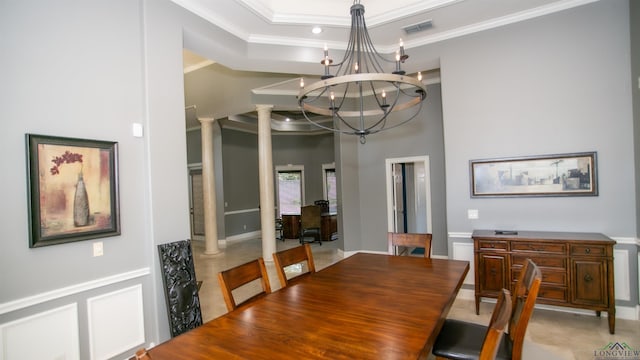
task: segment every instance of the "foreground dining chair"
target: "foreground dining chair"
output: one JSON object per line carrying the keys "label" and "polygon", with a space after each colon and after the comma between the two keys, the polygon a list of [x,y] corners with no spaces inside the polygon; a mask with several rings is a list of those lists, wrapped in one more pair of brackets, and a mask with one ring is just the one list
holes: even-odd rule
{"label": "foreground dining chair", "polygon": [[[260,258],[223,271],[218,274],[218,278],[222,292],[228,311],[232,311],[239,307],[247,304],[271,293],[271,289],[269,280],[263,258]],[[238,303],[234,300],[233,290],[237,289],[255,280],[260,280],[261,284],[262,290],[256,294]]]}
{"label": "foreground dining chair", "polygon": [[503,288],[499,295],[496,305],[487,329],[479,356],[479,360],[491,360],[495,359],[500,345],[503,338],[503,334],[511,316],[512,306],[512,301],[510,292],[506,289]]}
{"label": "foreground dining chair", "polygon": [[388,232],[388,245],[389,253],[395,255],[401,255],[409,251],[408,249],[400,250],[399,247],[412,248],[424,248],[424,258],[430,258],[432,237],[432,233],[404,233]]}
{"label": "foreground dining chair", "polygon": [[[532,314],[542,279],[541,272],[538,266],[528,258],[523,265],[522,271],[516,284],[511,300],[512,306],[511,315],[509,321],[508,333],[502,335],[502,341],[498,347],[495,359],[504,359],[521,360],[525,333]],[[446,319],[432,349],[436,359],[478,359],[478,355],[483,343],[482,339],[487,332],[487,326],[451,319]]]}
{"label": "foreground dining chair", "polygon": [[150,356],[145,348],[140,348],[142,349],[137,350],[134,356],[128,359],[131,360],[152,360],[151,356]]}
{"label": "foreground dining chair", "polygon": [[[316,272],[312,252],[309,243],[304,243],[306,244],[289,249],[276,252],[273,255],[274,262],[281,286],[284,288],[292,281],[296,281]],[[292,278],[287,278],[285,268],[295,264],[303,263],[306,262],[307,271],[291,277]]]}

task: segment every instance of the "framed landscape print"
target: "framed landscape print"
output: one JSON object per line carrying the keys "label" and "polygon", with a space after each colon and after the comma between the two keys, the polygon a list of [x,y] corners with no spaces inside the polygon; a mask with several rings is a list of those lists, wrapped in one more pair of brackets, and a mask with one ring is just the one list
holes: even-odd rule
{"label": "framed landscape print", "polygon": [[78,139],[30,134],[26,134],[27,154],[27,169],[29,208],[30,248],[89,239],[120,235],[117,157],[117,143],[108,141]]}
{"label": "framed landscape print", "polygon": [[598,196],[596,152],[583,152],[566,154],[533,156],[512,158],[474,160],[470,160],[471,197],[536,196]]}

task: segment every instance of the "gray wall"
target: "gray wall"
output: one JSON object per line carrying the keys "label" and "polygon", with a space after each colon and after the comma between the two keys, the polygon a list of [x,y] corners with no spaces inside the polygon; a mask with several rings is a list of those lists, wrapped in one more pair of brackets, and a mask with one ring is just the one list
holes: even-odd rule
{"label": "gray wall", "polygon": [[[0,145],[4,153],[0,213],[3,225],[0,252],[0,305],[120,274],[142,271],[139,277],[0,314],[1,323],[75,301],[83,305],[86,298],[136,283],[143,284],[146,343],[167,340],[169,333],[155,245],[189,237],[187,157],[184,118],[184,77],[182,71],[182,47],[203,39],[213,54],[233,46],[232,37],[166,0],[120,0],[83,2],[34,0],[28,1],[0,1],[0,79],[0,116],[3,120]],[[440,58],[442,77],[442,104],[446,178],[446,232],[467,233],[476,228],[504,227],[563,230],[599,231],[627,243],[619,247],[630,252],[632,295],[637,305],[637,260],[634,243],[638,229],[633,132],[632,93],[637,106],[637,45],[633,47],[634,68],[631,72],[628,0],[609,0],[439,43],[411,54],[412,59]],[[122,235],[103,239],[105,256],[91,257],[92,240],[34,249],[28,249],[26,185],[25,132],[117,141],[120,147],[119,174]],[[600,194],[597,198],[470,199],[468,191],[468,159],[583,151],[598,150]],[[368,159],[385,158],[386,154],[365,154],[356,139],[342,137],[335,143],[336,165],[341,174],[339,210],[345,221],[338,224],[348,241],[338,240],[345,250],[380,249],[380,238],[364,236],[373,232],[368,226],[381,217],[369,213],[368,206],[384,204],[379,191],[359,192],[359,186],[369,187],[367,175],[379,173],[379,164]],[[81,358],[88,358],[87,319],[80,314]],[[144,138],[131,137],[132,122],[144,123]],[[472,221],[465,218],[467,208],[479,209],[480,219]],[[634,4],[634,34],[637,39],[638,11]]]}
{"label": "gray wall", "polygon": [[[475,228],[552,229],[560,231],[597,231],[611,236],[630,237],[635,236],[635,204],[632,117],[631,113],[629,41],[627,3],[620,1],[605,1],[450,41],[442,56],[443,102],[447,180],[447,188],[462,191],[448,191],[449,231],[470,231]],[[474,159],[578,152],[598,151],[599,197],[500,198],[485,199],[470,198],[468,161]],[[479,220],[468,220],[464,215],[467,209],[479,209]]]}
{"label": "gray wall", "polygon": [[[540,230],[601,232],[619,241],[618,249],[627,251],[630,268],[631,301],[619,301],[619,304],[636,304],[638,299],[635,184],[633,152],[634,148],[629,47],[629,15],[627,1],[605,1],[435,44],[430,47],[431,53],[440,56],[442,103],[446,181],[446,199],[433,208],[446,208],[444,233],[455,234],[456,239],[434,241],[434,254],[450,254],[451,241],[470,241],[469,236],[474,229],[494,228]],[[599,197],[503,198],[481,199],[469,197],[469,160],[476,159],[577,152],[598,151]],[[387,136],[373,137],[355,152],[340,151],[343,172],[350,174],[341,181],[345,250],[363,249],[382,250],[383,244],[385,194],[378,179],[383,169],[379,160],[420,146],[403,146],[419,132],[424,142],[430,143],[431,128],[411,128],[400,128],[404,133],[387,132]],[[466,219],[467,209],[479,209],[479,220]],[[340,146],[354,147],[352,139],[345,138]],[[428,48],[417,54],[419,59]],[[385,147],[386,142],[397,145]]]}
{"label": "gray wall", "polygon": [[[359,192],[359,198],[355,204],[358,219],[342,218],[346,225],[356,222],[363,224],[358,234],[345,234],[345,247],[352,249],[365,249],[379,251],[387,251],[387,209],[385,159],[428,155],[430,163],[432,208],[433,255],[447,255],[447,233],[446,220],[444,151],[440,83],[427,86],[427,97],[418,116],[407,124],[378,134],[370,135],[365,144],[357,144],[357,167],[358,175],[355,186],[349,190]],[[348,158],[352,155],[342,151],[342,155]],[[345,207],[348,200],[343,198],[342,203]],[[350,180],[346,177],[341,180],[345,182]],[[346,140],[352,142],[353,138]]]}
{"label": "gray wall", "polygon": [[[604,1],[555,14],[449,41],[441,56],[447,188],[448,228],[450,232],[470,232],[474,229],[516,229],[600,232],[626,243],[616,247],[628,251],[631,270],[632,302],[637,302],[637,262],[634,242],[636,234],[636,215],[633,149],[633,124],[630,88],[629,27],[628,4],[624,1]],[[599,197],[507,198],[470,198],[468,160],[475,159],[577,152],[598,151]],[[479,220],[470,220],[465,217],[467,209],[479,209]]]}
{"label": "gray wall", "polygon": [[[217,199],[221,204],[217,209],[227,212],[244,211],[259,208],[259,186],[258,163],[257,134],[230,129],[223,129],[221,140],[222,177],[224,185],[223,191],[219,193]],[[296,165],[303,165],[305,170],[305,197],[307,203],[311,203],[315,200],[323,198],[322,164],[330,163],[334,161],[332,134],[317,135],[281,135],[273,134],[272,139],[272,153],[274,166],[291,164]],[[259,211],[245,212],[228,214],[224,216],[224,232],[220,233],[219,228],[219,238],[257,231],[261,228]],[[191,163],[201,163],[201,136],[198,128],[188,132],[187,157]]]}
{"label": "gray wall", "polygon": [[[635,170],[636,210],[636,234],[640,233],[640,181],[636,180],[640,178],[640,4],[636,1],[631,1],[629,5],[630,7],[630,21],[631,71],[631,82],[633,109],[634,139]],[[638,251],[640,254],[640,241],[638,244]],[[640,277],[640,272],[636,268],[636,272]],[[640,293],[639,295],[638,303],[640,303]],[[636,263],[639,268],[640,264]]]}
{"label": "gray wall", "polygon": [[[635,170],[636,210],[636,234],[640,233],[640,182],[636,179],[640,179],[640,4],[636,1],[630,1],[630,21],[631,69],[632,73],[631,80],[632,97],[633,105],[634,141]],[[640,253],[640,242],[638,245]]]}
{"label": "gray wall", "polygon": [[[0,205],[1,232],[0,253],[0,308],[33,296],[83,284],[91,290],[67,291],[70,295],[0,314],[0,323],[75,302],[79,307],[80,358],[89,358],[86,298],[141,283],[143,285],[146,328],[149,338],[157,338],[156,290],[152,277],[148,275],[97,288],[89,286],[98,280],[134,271],[148,273],[156,256],[151,228],[152,217],[167,217],[165,237],[176,240],[188,237],[188,227],[182,226],[180,219],[185,217],[185,191],[172,191],[178,206],[164,207],[162,199],[157,199],[158,210],[152,211],[148,200],[150,196],[148,137],[150,128],[145,107],[144,52],[141,2],[125,0],[81,2],[69,1],[0,1],[0,46],[3,50],[0,59],[0,115],[4,128],[0,135],[0,148],[6,156],[3,162],[0,191],[3,200]],[[119,147],[118,169],[120,200],[121,235],[105,238],[30,249],[28,245],[25,133],[116,141]],[[176,150],[169,148],[163,161],[168,167],[177,158],[184,164],[184,141],[175,138]],[[170,171],[163,175],[163,181],[185,190],[184,170],[175,174]],[[132,122],[144,123],[146,133],[145,138],[133,138],[131,130]],[[96,240],[104,243],[104,256],[92,258],[92,245]],[[184,134],[183,124],[175,133]]]}
{"label": "gray wall", "polygon": [[305,187],[305,205],[312,204],[316,200],[323,199],[323,180],[322,165],[334,162],[334,138],[333,134],[325,134],[323,135],[300,136],[288,135],[274,136],[272,141],[273,151],[273,162],[275,166],[292,164],[293,165],[304,165]]}

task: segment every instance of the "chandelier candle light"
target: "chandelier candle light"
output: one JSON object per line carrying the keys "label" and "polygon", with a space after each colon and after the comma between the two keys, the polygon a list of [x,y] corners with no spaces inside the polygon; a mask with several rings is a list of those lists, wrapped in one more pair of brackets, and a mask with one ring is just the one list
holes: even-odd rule
{"label": "chandelier candle light", "polygon": [[[323,58],[320,62],[324,67],[324,73],[319,81],[305,87],[302,78],[300,84],[301,89],[298,98],[298,103],[306,119],[314,125],[327,130],[340,133],[359,136],[361,145],[366,142],[366,136],[402,125],[416,117],[426,96],[426,89],[419,72],[416,78],[406,76],[400,65],[409,57],[405,53],[402,39],[394,59],[387,59],[376,51],[367,30],[364,17],[364,7],[359,0],[355,0],[350,9],[351,17],[351,31],[344,57],[339,63],[334,64],[325,45]],[[389,114],[415,107],[415,113],[404,119],[390,119]],[[316,117],[310,118],[309,113],[330,116],[333,124],[327,125]],[[393,72],[385,72],[383,66],[387,62],[395,65]],[[335,69],[335,75],[331,74],[331,69]]]}

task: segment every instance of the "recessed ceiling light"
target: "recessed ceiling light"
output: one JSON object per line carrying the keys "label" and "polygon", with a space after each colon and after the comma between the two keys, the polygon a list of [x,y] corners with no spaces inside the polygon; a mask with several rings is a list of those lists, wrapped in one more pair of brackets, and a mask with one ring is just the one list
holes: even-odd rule
{"label": "recessed ceiling light", "polygon": [[318,34],[322,32],[322,28],[318,26],[316,26],[312,28],[312,33],[314,34]]}
{"label": "recessed ceiling light", "polygon": [[288,122],[290,121],[290,118],[286,118],[285,121]]}

